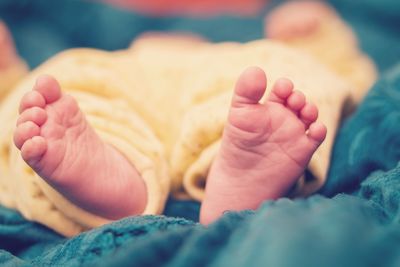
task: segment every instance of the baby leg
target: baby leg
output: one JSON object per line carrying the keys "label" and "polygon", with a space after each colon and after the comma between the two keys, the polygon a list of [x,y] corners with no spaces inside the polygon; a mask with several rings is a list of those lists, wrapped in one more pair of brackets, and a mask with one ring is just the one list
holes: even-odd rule
{"label": "baby leg", "polygon": [[375,81],[377,76],[377,72],[373,62],[368,56],[363,54],[357,43],[357,39],[350,26],[327,4],[322,1],[315,1],[307,0],[305,1],[292,1],[277,8],[266,18],[265,29],[265,33],[268,38],[274,39],[282,41],[291,46],[302,50],[313,56],[330,69],[351,84],[351,97],[344,109],[344,114],[347,115],[353,111],[356,106],[362,99]]}
{"label": "baby leg", "polygon": [[275,9],[270,15],[266,17],[265,24],[265,33],[267,37],[273,39],[284,40],[301,37],[305,37],[314,33],[318,28],[323,20],[329,17],[334,16],[334,12],[325,4],[319,1],[310,1],[293,1],[282,5]]}
{"label": "baby leg", "polygon": [[9,31],[4,23],[0,21],[0,71],[7,68],[14,63],[18,61],[18,56],[16,52],[15,46]]}
{"label": "baby leg", "polygon": [[224,211],[233,210],[256,209],[264,200],[273,199],[285,196],[303,173],[313,154],[325,138],[326,134],[326,128],[323,124],[316,122],[318,111],[315,105],[307,102],[304,95],[297,91],[293,91],[293,84],[288,79],[282,79],[277,81],[265,103],[259,103],[266,90],[266,79],[265,74],[261,69],[252,67],[248,69],[242,74],[237,82],[231,105],[227,123],[224,130],[220,149],[212,165],[207,181],[205,198],[202,205],[200,219],[202,223],[207,224],[217,219]]}
{"label": "baby leg", "polygon": [[0,20],[0,101],[2,101],[4,97],[10,90],[21,78],[27,74],[28,69],[24,61],[19,57],[15,48],[13,40],[11,35],[6,25]]}
{"label": "baby leg", "polygon": [[72,202],[83,209],[108,219],[117,219],[125,216],[139,214],[144,210],[147,199],[146,187],[139,174],[126,158],[111,146],[102,141],[86,120],[75,99],[68,95],[62,93],[58,83],[55,79],[49,76],[41,76],[37,80],[33,90],[27,93],[20,102],[20,114],[14,136],[14,143],[21,151],[22,157],[32,169],[48,183]]}

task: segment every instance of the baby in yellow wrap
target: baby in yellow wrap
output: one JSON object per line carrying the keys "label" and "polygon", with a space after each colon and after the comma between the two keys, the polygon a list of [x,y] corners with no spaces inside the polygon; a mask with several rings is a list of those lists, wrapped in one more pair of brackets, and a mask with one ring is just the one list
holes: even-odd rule
{"label": "baby in yellow wrap", "polygon": [[[34,71],[4,100],[0,109],[0,120],[6,124],[17,122],[17,129],[0,133],[1,151],[6,151],[5,161],[0,163],[4,177],[14,177],[15,183],[0,181],[0,189],[6,192],[0,199],[4,205],[18,209],[27,217],[41,222],[66,235],[73,235],[85,229],[125,216],[161,212],[170,187],[177,196],[183,187],[192,198],[203,200],[199,222],[207,224],[219,218],[224,211],[255,209],[265,200],[276,199],[294,191],[306,195],[322,186],[328,165],[329,153],[341,111],[348,101],[358,102],[366,88],[342,79],[312,58],[282,44],[264,40],[242,45],[233,43],[213,44],[197,40],[184,40],[153,37],[136,41],[130,49],[111,53],[86,49],[67,51],[55,57]],[[311,162],[312,171],[318,179],[307,186],[297,185],[315,152],[326,137],[326,142]],[[9,143],[11,136],[23,159],[35,173],[25,168]],[[205,193],[191,189],[190,183],[201,183],[207,179]],[[325,124],[318,122],[318,108],[307,99],[311,99],[321,105],[320,115]],[[305,94],[295,90],[292,80]],[[20,198],[15,195],[22,191],[26,194]],[[268,71],[268,93],[265,71]],[[14,107],[19,102],[19,115]],[[369,65],[363,69],[372,70]]]}
{"label": "baby in yellow wrap", "polygon": [[[293,85],[290,80],[280,79],[274,85],[266,101],[260,102],[266,90],[266,75],[260,68],[250,67],[238,79],[233,95],[232,101],[220,148],[208,175],[206,194],[202,207],[200,221],[209,224],[227,210],[255,209],[264,200],[277,198],[285,195],[303,173],[314,152],[325,138],[326,128],[323,124],[316,122],[318,111],[315,105],[307,102],[303,94],[293,90]],[[61,92],[61,88],[55,79],[50,76],[40,76],[32,91],[26,94],[21,101],[19,110],[20,114],[14,136],[15,145],[21,150],[22,158],[48,183],[78,206],[107,219],[116,219],[131,215],[140,214],[144,211],[148,197],[145,184],[136,168],[116,149],[102,140],[87,121],[74,98]]]}

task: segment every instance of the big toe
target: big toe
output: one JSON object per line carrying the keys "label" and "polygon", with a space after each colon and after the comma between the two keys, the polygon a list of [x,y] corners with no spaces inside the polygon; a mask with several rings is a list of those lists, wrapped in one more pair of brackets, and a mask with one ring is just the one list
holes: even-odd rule
{"label": "big toe", "polygon": [[46,102],[46,104],[49,104],[54,102],[61,98],[61,91],[59,83],[51,76],[47,75],[41,75],[37,80],[35,85],[34,87],[34,91],[38,92],[42,95]]}
{"label": "big toe", "polygon": [[257,104],[263,96],[265,92],[266,88],[266,77],[265,72],[261,69],[257,67],[249,67],[241,74],[236,84],[234,95],[232,102],[232,106],[239,106],[247,104]]}

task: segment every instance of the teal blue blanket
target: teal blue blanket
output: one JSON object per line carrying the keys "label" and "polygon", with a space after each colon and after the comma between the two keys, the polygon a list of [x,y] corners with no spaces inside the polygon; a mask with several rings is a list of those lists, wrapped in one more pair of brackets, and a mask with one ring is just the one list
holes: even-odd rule
{"label": "teal blue blanket", "polygon": [[[64,238],[40,225],[27,221],[15,211],[0,207],[0,264],[8,266],[400,266],[400,139],[400,64],[399,31],[394,25],[399,25],[400,4],[396,0],[374,1],[356,1],[334,0],[333,4],[355,28],[361,39],[363,48],[376,60],[380,69],[384,73],[355,114],[343,124],[338,134],[333,153],[328,182],[318,194],[306,199],[292,200],[285,199],[265,202],[259,210],[225,214],[218,222],[206,228],[196,222],[199,205],[193,202],[169,201],[164,216],[149,216],[127,218],[69,239]],[[20,50],[31,66],[35,66],[49,56],[60,50],[75,46],[89,46],[108,49],[124,48],[134,36],[146,30],[190,30],[204,35],[213,40],[234,40],[243,41],[261,37],[261,17],[250,19],[231,17],[221,17],[204,20],[182,18],[154,19],[96,4],[74,0],[25,0],[2,0],[0,4],[0,16],[10,24]],[[362,28],[363,23],[369,24],[368,31]]]}

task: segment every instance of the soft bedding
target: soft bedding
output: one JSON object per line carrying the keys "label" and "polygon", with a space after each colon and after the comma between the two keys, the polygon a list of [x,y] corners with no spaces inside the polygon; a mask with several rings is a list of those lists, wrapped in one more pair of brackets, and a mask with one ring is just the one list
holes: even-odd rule
{"label": "soft bedding", "polygon": [[[307,199],[268,201],[257,211],[246,211],[239,213],[228,213],[216,223],[206,228],[197,223],[198,203],[172,200],[168,203],[164,216],[147,216],[127,218],[69,239],[64,238],[41,225],[30,222],[14,211],[0,207],[0,264],[7,266],[213,266],[400,266],[400,164],[400,64],[399,29],[394,25],[399,25],[400,4],[393,0],[377,1],[357,1],[333,0],[332,3],[353,26],[361,39],[361,45],[376,61],[383,74],[354,115],[344,122],[337,136],[327,182],[319,193]],[[133,37],[146,30],[191,30],[216,41],[229,40],[244,41],[260,37],[262,32],[261,24],[262,18],[219,17],[208,20],[183,18],[155,19],[89,2],[70,0],[4,1],[0,1],[0,16],[10,25],[21,53],[33,67],[54,53],[72,46],[89,46],[106,49],[117,49],[127,46]],[[80,14],[72,19],[65,14]],[[221,30],[211,31],[216,24]],[[108,36],[112,30],[113,39]]]}

